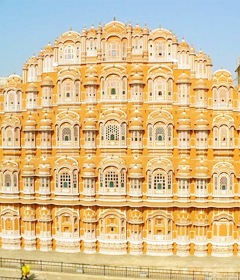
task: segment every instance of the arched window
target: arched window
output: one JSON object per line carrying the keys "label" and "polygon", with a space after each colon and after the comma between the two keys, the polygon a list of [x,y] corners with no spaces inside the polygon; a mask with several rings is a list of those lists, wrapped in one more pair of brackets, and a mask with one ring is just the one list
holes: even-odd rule
{"label": "arched window", "polygon": [[116,41],[110,41],[108,44],[108,59],[111,60],[116,60],[120,59],[120,43]]}
{"label": "arched window", "polygon": [[63,93],[62,100],[64,102],[73,102],[74,100],[75,95],[74,94],[74,84],[73,80],[72,80],[68,78],[66,79],[62,82],[62,95]]}
{"label": "arched window", "polygon": [[120,187],[119,186],[119,175],[116,173],[112,171],[108,172],[105,175],[105,187],[116,188]]}
{"label": "arched window", "polygon": [[102,98],[105,99],[120,99],[121,95],[122,97],[121,90],[121,81],[119,76],[115,75],[111,75],[107,78],[106,82],[107,90],[107,96],[104,96],[103,92],[102,94]]}
{"label": "arched window", "polygon": [[167,172],[161,169],[157,169],[153,172],[148,171],[148,195],[154,194],[167,195],[171,195],[172,193],[172,172],[171,170]]}
{"label": "arched window", "polygon": [[222,176],[220,179],[220,190],[224,190],[223,191],[227,190],[227,182],[228,184],[227,180],[228,181],[226,176]]}
{"label": "arched window", "polygon": [[132,50],[132,54],[141,54],[143,50],[143,41],[142,37],[137,37],[137,36],[133,38],[132,43],[133,41]]}
{"label": "arched window", "polygon": [[67,60],[73,60],[74,58],[74,47],[70,45],[69,45],[65,47],[64,50],[64,59]]}
{"label": "arched window", "polygon": [[62,173],[60,177],[60,187],[63,188],[71,188],[71,178],[69,174],[67,173]]}
{"label": "arched window", "polygon": [[5,174],[5,185],[6,187],[10,187],[11,185],[11,178],[10,174]]}
{"label": "arched window", "polygon": [[229,92],[227,88],[225,87],[221,87],[218,89],[219,101],[219,106],[226,107],[224,106],[228,106],[229,98]]}
{"label": "arched window", "polygon": [[161,141],[159,142],[164,141],[165,141],[165,132],[164,128],[160,127],[157,127],[156,129],[155,136],[155,140],[157,141]]}
{"label": "arched window", "polygon": [[165,44],[164,46],[163,42],[156,42],[155,45],[155,59],[158,60],[164,59],[166,55],[165,50]]}
{"label": "arched window", "polygon": [[154,177],[154,189],[163,190],[165,190],[166,185],[165,184],[165,176],[164,178],[163,174],[156,174]]}
{"label": "arched window", "polygon": [[226,164],[218,163],[220,164],[216,164],[213,168],[213,195],[214,197],[229,196],[233,197],[234,195],[234,169],[230,164]]}
{"label": "arched window", "polygon": [[154,92],[155,100],[162,100],[166,101],[166,81],[161,78],[158,78],[154,80]]}
{"label": "arched window", "polygon": [[[55,175],[55,190],[56,194],[64,195],[66,193],[76,194],[77,196],[78,190],[78,170],[71,167],[60,167],[60,169],[57,169]],[[74,164],[71,159],[70,162],[67,164]]]}
{"label": "arched window", "polygon": [[71,132],[70,128],[64,127],[62,131],[62,140],[65,141],[71,141]]}
{"label": "arched window", "polygon": [[119,126],[112,124],[111,124],[107,126],[106,131],[106,140],[111,141],[111,140],[115,140],[118,141],[119,139]]}

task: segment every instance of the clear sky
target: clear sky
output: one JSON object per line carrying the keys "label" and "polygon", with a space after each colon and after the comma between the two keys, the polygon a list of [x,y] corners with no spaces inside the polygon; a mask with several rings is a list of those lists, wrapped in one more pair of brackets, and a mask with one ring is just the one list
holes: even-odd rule
{"label": "clear sky", "polygon": [[7,76],[14,73],[14,72],[21,75],[23,63],[31,56],[35,53],[37,55],[40,49],[57,38],[71,26],[76,31],[82,31],[85,24],[89,29],[93,23],[97,27],[99,22],[106,23],[112,20],[115,15],[118,21],[127,22],[131,20],[132,25],[135,26],[138,19],[140,27],[146,22],[150,29],[156,29],[160,24],[163,28],[170,29],[177,35],[180,41],[183,35],[188,43],[193,45],[198,52],[200,48],[212,58],[214,71],[222,67],[228,70],[236,77],[235,71],[240,53],[240,0],[144,0],[95,0],[0,0],[0,77]]}

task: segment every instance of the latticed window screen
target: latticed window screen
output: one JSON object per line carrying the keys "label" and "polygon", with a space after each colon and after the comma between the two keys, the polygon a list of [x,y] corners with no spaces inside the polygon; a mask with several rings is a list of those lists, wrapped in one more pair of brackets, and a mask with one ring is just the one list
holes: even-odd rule
{"label": "latticed window screen", "polygon": [[154,177],[154,189],[165,189],[165,177],[164,175],[160,173],[161,174],[156,174]]}
{"label": "latticed window screen", "polygon": [[72,46],[67,46],[64,50],[64,58],[68,60],[69,59],[73,59],[74,57],[74,50]]}
{"label": "latticed window screen", "polygon": [[224,125],[220,127],[221,137],[221,145],[226,145],[226,144],[228,141],[228,127]]}
{"label": "latticed window screen", "polygon": [[218,180],[216,179],[218,179],[216,174],[214,174],[213,177],[214,187],[215,191],[217,191],[218,185]]}
{"label": "latticed window screen", "polygon": [[171,189],[172,187],[172,171],[169,171],[168,176],[168,184],[167,182],[168,186],[168,189]]}
{"label": "latticed window screen", "polygon": [[166,56],[165,55],[165,49],[164,45],[160,42],[158,42],[155,46],[155,57],[157,58]]}
{"label": "latticed window screen", "polygon": [[80,83],[81,82],[77,81],[75,83],[75,95],[78,96],[80,91]]}
{"label": "latticed window screen", "polygon": [[122,124],[121,127],[121,132],[122,140],[125,140],[126,128],[126,124]]}
{"label": "latticed window screen", "polygon": [[103,185],[103,175],[101,169],[99,173],[99,177],[100,187],[104,186]]}
{"label": "latticed window screen", "polygon": [[67,127],[63,128],[62,133],[62,140],[65,141],[70,141],[71,139],[71,132],[70,128],[65,128]]}
{"label": "latticed window screen", "polygon": [[168,141],[171,141],[172,139],[172,127],[170,124],[168,127]]}
{"label": "latticed window screen", "polygon": [[63,85],[63,92],[66,96],[67,97],[72,97],[73,95],[74,85],[72,80],[70,79],[65,79],[63,82],[62,87]]}
{"label": "latticed window screen", "polygon": [[223,176],[222,178],[221,176],[220,183],[220,190],[227,190],[227,180],[228,182],[227,177]]}
{"label": "latticed window screen", "polygon": [[17,185],[17,174],[15,171],[13,174],[13,184],[15,188]]}
{"label": "latticed window screen", "polygon": [[150,190],[152,186],[151,187],[152,181],[152,176],[149,172],[148,177],[148,184]]}
{"label": "latticed window screen", "polygon": [[10,142],[12,141],[12,130],[13,129],[9,128],[7,130],[7,141]]}
{"label": "latticed window screen", "polygon": [[118,174],[112,171],[111,171],[105,174],[105,187],[111,187],[109,188],[115,187],[113,188],[118,188],[119,184],[118,183]]}
{"label": "latticed window screen", "polygon": [[6,174],[5,177],[5,186],[7,187],[11,186],[11,178],[10,174]]}
{"label": "latticed window screen", "polygon": [[160,127],[156,128],[155,136],[155,140],[158,141],[164,141],[165,139],[165,132],[164,128]]}
{"label": "latticed window screen", "polygon": [[71,186],[71,178],[69,174],[67,173],[62,173],[60,177],[60,187],[63,188],[70,188]]}
{"label": "latticed window screen", "polygon": [[76,125],[74,128],[74,140],[77,141],[78,139],[78,128]]}
{"label": "latticed window screen", "polygon": [[112,125],[108,125],[106,129],[106,140],[110,141],[111,140],[119,140],[119,127],[117,125],[111,124]]}
{"label": "latticed window screen", "polygon": [[77,188],[77,171],[74,171],[73,174],[73,187],[76,188]]}
{"label": "latticed window screen", "polygon": [[232,190],[234,185],[234,176],[232,173],[230,176],[230,182],[229,189]]}
{"label": "latticed window screen", "polygon": [[149,141],[152,141],[153,134],[153,130],[151,124],[148,128],[149,134]]}
{"label": "latticed window screen", "polygon": [[125,185],[125,175],[123,171],[122,170],[121,177],[121,187],[123,188]]}

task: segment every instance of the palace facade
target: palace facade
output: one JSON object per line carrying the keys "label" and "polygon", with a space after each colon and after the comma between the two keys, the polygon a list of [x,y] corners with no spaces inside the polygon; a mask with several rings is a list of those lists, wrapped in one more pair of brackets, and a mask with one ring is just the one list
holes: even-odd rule
{"label": "palace facade", "polygon": [[127,25],[115,20],[101,27],[85,29],[80,33],[70,30],[57,38],[53,45],[49,44],[24,64],[22,77],[15,75],[0,79],[0,239],[0,247],[7,249],[17,249],[68,252],[78,252],[112,254],[145,254],[157,256],[170,255],[223,256],[240,255],[240,91],[233,83],[232,75],[227,70],[221,69],[212,74],[212,61],[202,50],[198,52],[184,40],[180,41],[173,33],[160,27],[152,31],[146,27]]}

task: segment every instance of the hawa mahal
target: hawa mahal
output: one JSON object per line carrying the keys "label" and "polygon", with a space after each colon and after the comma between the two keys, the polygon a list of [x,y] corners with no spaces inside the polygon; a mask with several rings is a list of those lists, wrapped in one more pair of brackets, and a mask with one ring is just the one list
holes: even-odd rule
{"label": "hawa mahal", "polygon": [[223,68],[212,73],[212,60],[201,50],[197,52],[183,38],[180,42],[175,34],[161,27],[151,31],[145,26],[126,24],[115,20],[103,26],[84,28],[81,33],[70,30],[56,39],[53,45],[49,44],[24,64],[22,76],[14,75],[0,79],[0,246],[5,249],[17,249],[66,252],[77,252],[111,254],[123,254],[165,256],[175,254],[179,256],[224,256],[240,255],[240,88],[234,85],[231,73]]}

